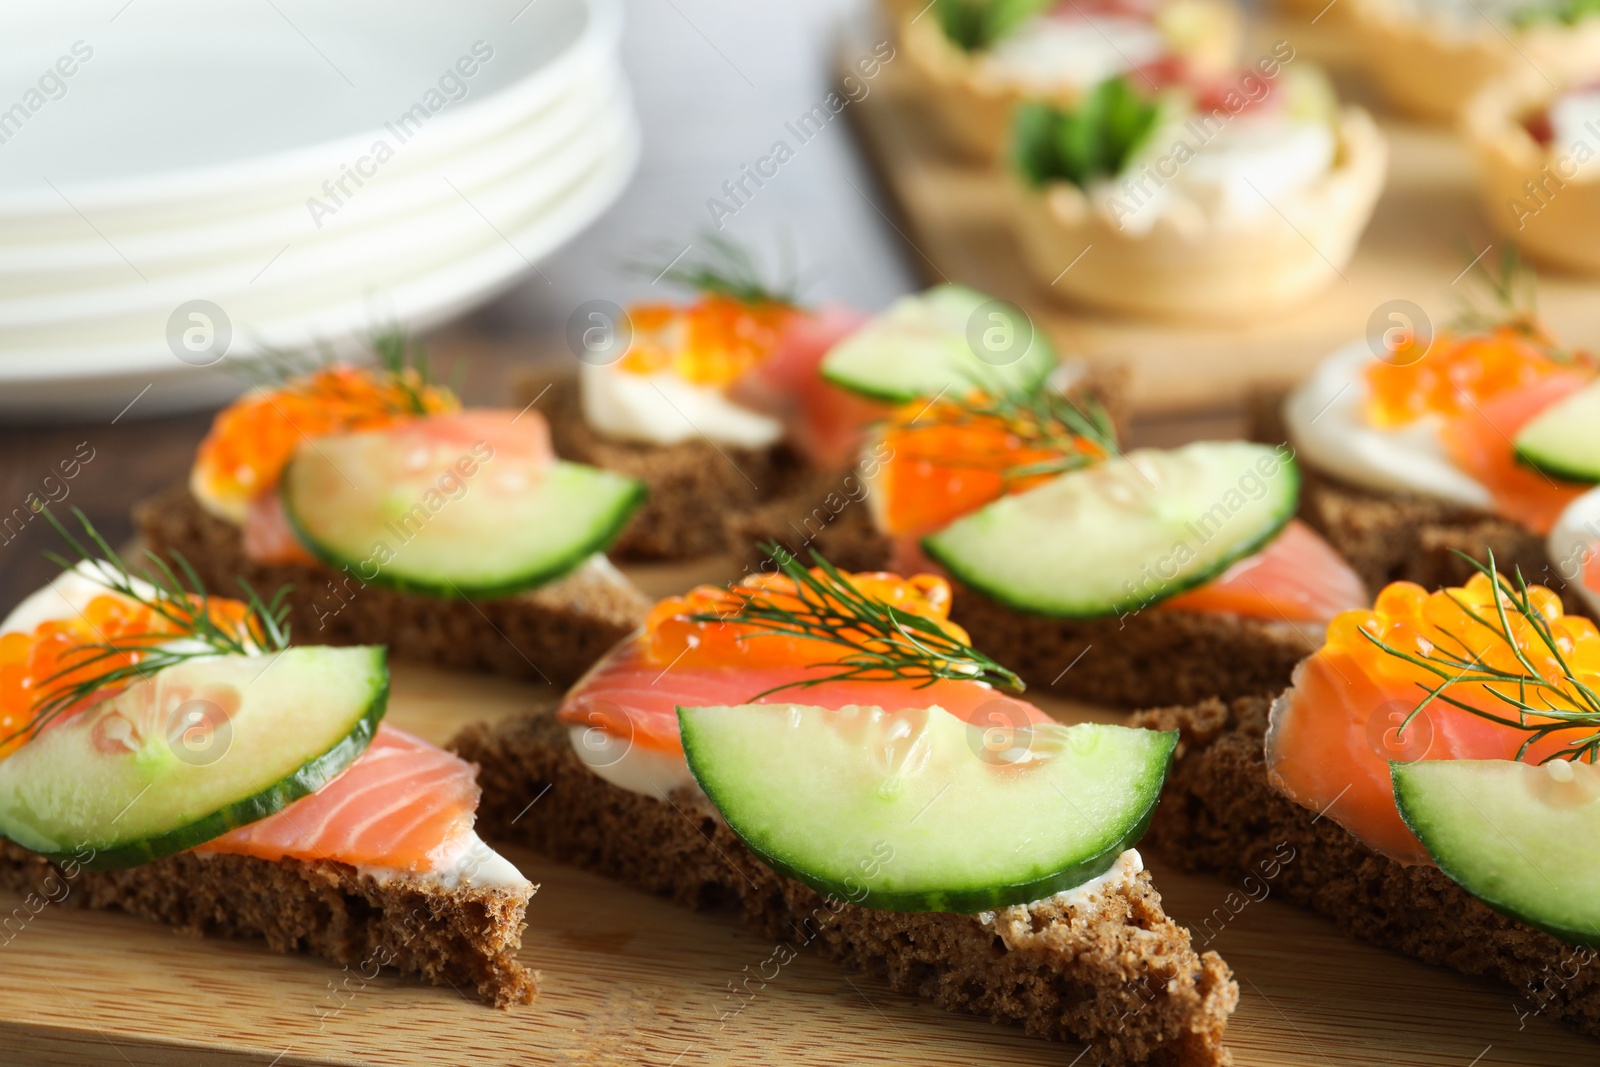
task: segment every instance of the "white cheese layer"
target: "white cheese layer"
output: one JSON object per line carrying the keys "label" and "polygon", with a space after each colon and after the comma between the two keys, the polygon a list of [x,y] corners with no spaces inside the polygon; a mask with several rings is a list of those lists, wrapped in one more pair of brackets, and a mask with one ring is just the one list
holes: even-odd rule
{"label": "white cheese layer", "polygon": [[1358,486],[1382,492],[1410,493],[1463,506],[1487,509],[1493,504],[1489,490],[1453,464],[1438,438],[1439,418],[1425,417],[1395,430],[1371,427],[1364,415],[1368,394],[1364,371],[1374,358],[1365,342],[1357,342],[1329,356],[1287,398],[1283,412],[1290,440],[1298,456],[1312,467]]}
{"label": "white cheese layer", "polygon": [[1137,849],[1128,849],[1123,852],[1106,872],[1079,885],[1034,902],[978,913],[977,918],[980,923],[995,930],[1010,949],[1013,945],[1012,928],[1018,926],[1032,933],[1031,910],[1045,904],[1072,909],[1080,913],[1092,911],[1099,896],[1131,884],[1143,869],[1142,858]]}
{"label": "white cheese layer", "polygon": [[1155,25],[1144,19],[1115,16],[1081,16],[1073,14],[1039,16],[1028,21],[984,52],[977,60],[978,75],[988,82],[1019,88],[1031,94],[1047,96],[1065,90],[1088,89],[1106,78],[1157,61],[1169,50],[1164,37]]}
{"label": "white cheese layer", "polygon": [[718,444],[747,448],[764,448],[776,443],[784,434],[782,421],[739,405],[717,387],[689,382],[668,370],[642,375],[623,370],[619,363],[600,365],[584,363],[579,374],[583,416],[590,426],[605,436],[667,446],[704,437]]}
{"label": "white cheese layer", "polygon": [[1331,171],[1337,152],[1337,137],[1330,123],[1280,114],[1252,114],[1248,111],[1230,118],[1183,114],[1171,119],[1152,134],[1117,178],[1098,183],[1090,190],[1090,199],[1123,229],[1136,235],[1148,232],[1162,217],[1188,218],[1195,225],[1227,226],[1256,223],[1277,213],[1281,205],[1302,194]]}
{"label": "white cheese layer", "polygon": [[1551,139],[1549,150],[1559,163],[1558,173],[1564,178],[1568,176],[1591,178],[1600,167],[1600,88],[1564,93],[1549,108]]}
{"label": "white cheese layer", "polygon": [[[42,623],[75,618],[83,614],[89,603],[97,597],[118,595],[91,576],[98,572],[110,577],[110,569],[101,570],[98,561],[83,561],[71,570],[65,570],[47,585],[25,598],[0,623],[0,634],[15,632],[30,633]],[[134,587],[153,596],[154,590],[145,582],[135,579]]]}
{"label": "white cheese layer", "polygon": [[697,786],[685,760],[681,755],[649,749],[615,737],[598,728],[575,726],[568,732],[574,751],[590,770],[610,784],[627,791],[661,799],[682,786]]}
{"label": "white cheese layer", "polygon": [[505,889],[514,892],[531,891],[533,886],[512,863],[488,846],[475,831],[467,833],[436,871],[420,872],[374,866],[357,866],[358,873],[371,876],[380,883],[397,879],[432,884],[444,889],[481,888]]}
{"label": "white cheese layer", "polygon": [[1600,589],[1593,588],[1584,580],[1587,564],[1600,552],[1600,488],[1584,494],[1569,504],[1558,519],[1547,538],[1547,551],[1553,568],[1560,581],[1576,588],[1589,610],[1600,617]]}

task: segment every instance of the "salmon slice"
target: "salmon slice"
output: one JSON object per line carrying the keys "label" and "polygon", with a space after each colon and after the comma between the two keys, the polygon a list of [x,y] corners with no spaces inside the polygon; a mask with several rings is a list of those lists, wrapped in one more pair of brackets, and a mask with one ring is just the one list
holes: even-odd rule
{"label": "salmon slice", "polygon": [[814,312],[797,314],[786,325],[772,353],[736,383],[732,393],[734,399],[783,418],[789,432],[790,442],[816,466],[831,470],[852,465],[866,439],[868,426],[887,415],[889,407],[833,385],[819,375],[820,362],[832,347],[867,321],[867,316],[857,310],[828,305]]}
{"label": "salmon slice", "polygon": [[1528,385],[1496,395],[1449,419],[1439,430],[1442,443],[1454,463],[1490,490],[1497,512],[1513,518],[1541,534],[1547,534],[1568,505],[1592,486],[1562,481],[1520,463],[1515,456],[1513,441],[1518,430],[1542,411],[1590,383],[1591,376],[1566,371],[1551,373]]}
{"label": "salmon slice", "polygon": [[1162,602],[1162,607],[1178,610],[1228,613],[1257,618],[1327,622],[1343,611],[1365,607],[1369,596],[1359,577],[1333,548],[1306,524],[1294,518],[1265,549],[1232,565],[1219,577],[1195,589]]}
{"label": "salmon slice", "polygon": [[[1263,551],[1236,562],[1215,580],[1162,602],[1161,608],[1204,613],[1221,613],[1294,622],[1327,622],[1343,611],[1365,606],[1369,601],[1367,590],[1357,575],[1337,552],[1309,526],[1297,519],[1289,522],[1281,533]],[[901,573],[944,573],[942,568],[926,556],[917,537],[893,537],[888,569]]]}
{"label": "salmon slice", "polygon": [[644,636],[620,644],[569,691],[558,715],[567,724],[594,728],[654,751],[682,755],[676,708],[680,706],[721,706],[751,703],[797,703],[833,708],[855,705],[878,706],[890,711],[937,706],[982,727],[1011,727],[1052,720],[1032,704],[975,681],[939,680],[922,686],[911,680],[833,681],[761,695],[775,686],[824,677],[838,667],[803,665],[740,669],[656,663],[646,656]]}
{"label": "salmon slice", "polygon": [[[1431,594],[1411,583],[1395,583],[1382,591],[1373,609],[1342,613],[1330,626],[1326,646],[1298,665],[1291,686],[1273,705],[1265,752],[1269,778],[1279,793],[1333,820],[1374,849],[1406,865],[1433,863],[1426,850],[1400,818],[1394,799],[1389,761],[1456,759],[1514,759],[1529,734],[1435,700],[1407,724],[1406,718],[1441,679],[1418,666],[1384,652],[1361,635],[1363,630],[1408,653],[1424,656],[1437,648],[1469,648],[1502,670],[1522,670],[1507,643],[1468,617],[1448,594],[1460,597],[1486,619],[1496,615],[1487,579],[1477,576],[1464,588]],[[1531,588],[1570,665],[1585,676],[1600,667],[1600,635],[1586,618],[1562,615],[1558,597],[1538,587]],[[1494,696],[1486,683],[1452,685],[1449,695],[1479,709],[1514,720],[1516,712]],[[1544,677],[1559,677],[1559,668],[1514,614],[1510,616],[1519,647]],[[1531,747],[1524,759],[1537,760],[1562,748],[1559,735]],[[1500,684],[1515,695],[1515,685]]]}
{"label": "salmon slice", "polygon": [[474,766],[431,744],[386,724],[380,726],[367,750],[338,777],[313,794],[302,798],[275,814],[208,842],[200,851],[245,855],[265,859],[330,860],[347,864],[423,872],[438,870],[471,832],[480,795]]}
{"label": "salmon slice", "polygon": [[[427,471],[436,455],[484,458],[484,449],[491,455],[516,459],[518,468],[555,461],[548,423],[532,408],[519,412],[506,409],[473,409],[397,423],[383,430],[391,438],[396,455],[415,458],[414,468]],[[244,554],[254,562],[280,564],[317,562],[298,539],[289,521],[277,486],[252,501],[247,508],[241,529]]]}
{"label": "salmon slice", "polygon": [[241,531],[243,552],[247,558],[260,563],[277,564],[315,564],[316,559],[299,540],[289,522],[280,493],[275,489],[249,503]]}

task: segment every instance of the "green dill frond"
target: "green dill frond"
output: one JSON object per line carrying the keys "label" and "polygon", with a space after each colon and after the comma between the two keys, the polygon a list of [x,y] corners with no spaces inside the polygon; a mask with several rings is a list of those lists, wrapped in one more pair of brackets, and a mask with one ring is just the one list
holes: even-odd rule
{"label": "green dill frond", "polygon": [[[749,305],[772,304],[797,307],[800,281],[794,272],[792,263],[785,263],[782,278],[775,281],[767,277],[751,251],[720,234],[709,232],[698,237],[686,249],[665,251],[661,260],[653,265],[642,263],[632,265],[636,272],[656,280],[664,280],[701,294],[722,296]],[[786,250],[784,259],[790,259],[790,253]]]}
{"label": "green dill frond", "polygon": [[780,636],[835,645],[838,658],[817,666],[829,673],[775,687],[752,696],[751,701],[790,688],[803,688],[836,681],[908,680],[922,687],[941,679],[980,681],[1016,693],[1026,688],[1017,674],[945,631],[936,621],[893,606],[866,593],[813,549],[810,553],[814,571],[781,546],[770,541],[759,546],[795,584],[799,609],[780,603],[767,591],[735,585],[730,590],[738,605],[729,612],[692,614],[689,621],[744,626],[753,631],[739,640],[757,640],[764,636]]}
{"label": "green dill frond", "polygon": [[[1595,763],[1600,755],[1600,695],[1572,669],[1551,626],[1533,602],[1529,586],[1518,568],[1513,579],[1499,573],[1491,550],[1486,564],[1463,553],[1456,553],[1489,578],[1497,592],[1493,614],[1484,614],[1453,594],[1451,598],[1472,621],[1488,629],[1491,639],[1488,645],[1474,649],[1458,634],[1444,630],[1445,643],[1417,653],[1398,649],[1362,628],[1360,634],[1383,652],[1426,670],[1440,680],[1436,685],[1421,686],[1424,695],[1399,726],[1399,736],[1417,715],[1435,702],[1527,734],[1514,757],[1521,761],[1536,743],[1579,730],[1578,736],[1565,739],[1561,750],[1542,757],[1540,764],[1562,759]],[[1510,620],[1513,615],[1522,618],[1533,632],[1539,649],[1557,664],[1557,678],[1548,678],[1538,669],[1516,639]],[[1500,715],[1471,704],[1456,695],[1461,685],[1479,685],[1506,708]],[[1512,654],[1518,668],[1511,671],[1488,662],[1485,654],[1494,646],[1505,646]]]}
{"label": "green dill frond", "polygon": [[[287,586],[279,590],[266,602],[243,578],[239,581],[247,608],[240,619],[225,621],[213,612],[211,600],[193,567],[179,554],[172,563],[148,551],[149,570],[136,577],[80,509],[71,509],[82,529],[82,541],[47,508],[39,509],[64,543],[69,553],[46,552],[46,556],[65,570],[76,570],[83,562],[91,565],[86,576],[110,591],[146,607],[170,629],[163,632],[124,634],[68,649],[61,655],[62,669],[38,682],[40,692],[27,725],[0,740],[0,744],[32,736],[59,715],[88,701],[105,690],[126,685],[181,662],[218,655],[249,655],[282,651],[289,644]],[[98,663],[105,667],[77,680],[65,680]]]}

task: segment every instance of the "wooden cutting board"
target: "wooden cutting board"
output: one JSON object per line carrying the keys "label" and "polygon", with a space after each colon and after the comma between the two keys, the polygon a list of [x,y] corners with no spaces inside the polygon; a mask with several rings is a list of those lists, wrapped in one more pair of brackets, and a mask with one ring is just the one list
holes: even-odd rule
{"label": "wooden cutting board", "polygon": [[[190,940],[128,916],[49,906],[0,951],[0,1063],[67,1065],[357,1064],[362,1065],[632,1065],[683,1067],[783,1064],[1090,1065],[1099,1061],[1079,1047],[1030,1039],[1013,1029],[951,1014],[888,990],[884,984],[802,954],[725,1026],[729,987],[773,950],[728,915],[691,913],[631,889],[512,848],[506,853],[540,888],[529,907],[522,959],[542,972],[543,991],[534,1005],[500,1013],[449,989],[386,975],[369,982],[317,959],[274,955],[255,943]],[[1291,1065],[1430,1067],[1593,1065],[1600,1046],[1539,1018],[1519,1019],[1534,1006],[1506,990],[1347,941],[1325,922],[1252,887],[1171,872],[1150,863],[1169,911],[1233,966],[1243,994],[1229,1038],[1239,1067]],[[401,666],[396,670],[390,716],[397,725],[442,743],[469,720],[507,716],[551,695],[547,688]],[[681,571],[666,569],[641,575],[647,585],[681,587]],[[1041,700],[1062,716],[1110,719],[1108,715]],[[17,897],[0,893],[0,916],[21,905]]]}
{"label": "wooden cutting board", "polygon": [[[1379,115],[1390,148],[1389,181],[1352,262],[1337,275],[1330,266],[1328,287],[1299,308],[1267,313],[1233,328],[1139,321],[1070,305],[1029,273],[1011,229],[1010,175],[963,160],[946,150],[936,120],[908,87],[904,52],[883,66],[866,97],[845,110],[878,176],[881,193],[857,190],[894,221],[908,245],[905,261],[929,283],[961,281],[1019,304],[1041,323],[1063,353],[1126,362],[1135,370],[1134,399],[1144,414],[1236,408],[1255,387],[1286,387],[1331,351],[1362,338],[1375,308],[1394,299],[1412,300],[1439,327],[1454,319],[1469,281],[1457,279],[1473,257],[1487,249],[1486,262],[1499,258],[1503,241],[1492,232],[1478,193],[1473,159],[1450,130],[1426,127]],[[1600,280],[1550,271],[1540,274],[1539,307],[1560,335],[1580,347],[1600,346]],[[1274,41],[1290,41],[1298,62],[1348,61],[1354,48],[1331,16],[1313,26],[1303,19],[1286,20],[1256,33],[1247,55],[1266,55]],[[1361,98],[1360,82],[1341,78],[1340,89]],[[1072,270],[1093,270],[1092,248]]]}

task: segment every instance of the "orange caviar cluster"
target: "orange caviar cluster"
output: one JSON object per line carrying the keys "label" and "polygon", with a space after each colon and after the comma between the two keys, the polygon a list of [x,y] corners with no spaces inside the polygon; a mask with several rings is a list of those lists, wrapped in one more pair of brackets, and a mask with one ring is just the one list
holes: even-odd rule
{"label": "orange caviar cluster", "polygon": [[198,450],[193,479],[196,489],[241,519],[248,503],[274,487],[296,448],[305,440],[336,433],[380,428],[415,416],[459,411],[459,401],[449,389],[427,384],[410,368],[397,375],[381,368],[338,366],[324,368],[273,391],[256,389],[222,411]]}
{"label": "orange caviar cluster", "polygon": [[[1408,692],[1421,693],[1414,683],[1435,687],[1442,679],[1423,668],[1384,651],[1361,634],[1362,630],[1400,652],[1424,657],[1437,651],[1455,656],[1463,655],[1463,644],[1493,668],[1525,676],[1527,670],[1505,639],[1508,632],[1525,658],[1542,677],[1570,691],[1567,670],[1592,685],[1600,681],[1600,633],[1589,619],[1564,614],[1559,595],[1541,586],[1529,586],[1529,595],[1537,615],[1547,623],[1566,666],[1564,670],[1535,630],[1534,623],[1517,612],[1506,598],[1503,632],[1492,583],[1486,575],[1476,573],[1464,586],[1430,593],[1412,582],[1396,582],[1384,588],[1371,608],[1343,612],[1329,625],[1324,653],[1345,656],[1358,663],[1369,678],[1386,688],[1392,683]],[[1509,709],[1486,691],[1491,684],[1515,696],[1515,687],[1507,683],[1458,682],[1450,688],[1451,696],[1504,713]],[[1492,625],[1473,619],[1473,613]]]}
{"label": "orange caviar cluster", "polygon": [[1488,399],[1534,384],[1550,374],[1575,369],[1572,362],[1554,358],[1550,343],[1520,328],[1499,327],[1485,333],[1467,335],[1439,334],[1428,347],[1413,334],[1406,335],[1387,358],[1370,364],[1365,372],[1369,389],[1366,413],[1371,424],[1382,429],[1404,425],[1428,414],[1452,416],[1471,411]]}
{"label": "orange caviar cluster", "polygon": [[[729,619],[750,603],[790,612],[803,618],[816,618],[819,594],[808,588],[805,599],[798,595],[795,581],[784,575],[761,574],[729,587],[705,585],[657,603],[646,619],[645,653],[651,661],[665,665],[753,667],[796,666],[837,662],[839,647],[819,640],[777,634],[767,628],[732,621],[696,621],[690,616],[707,614]],[[865,597],[936,622],[945,634],[963,644],[971,644],[967,632],[948,620],[951,598],[950,585],[943,579],[928,573],[905,578],[890,572],[850,573],[844,577]],[[844,628],[836,633],[868,650],[882,646],[865,633]],[[835,611],[839,604],[830,596],[822,602]],[[813,568],[811,574],[823,578],[823,571]]]}
{"label": "orange caviar cluster", "polygon": [[773,302],[748,303],[724,296],[709,295],[689,305],[641,304],[628,309],[634,336],[620,366],[630,373],[647,374],[668,370],[687,381],[698,384],[723,387],[733,383],[772,354],[797,311],[792,306]]}
{"label": "orange caviar cluster", "polygon": [[1104,458],[1104,449],[1088,439],[1069,434],[1059,427],[1036,426],[1029,417],[1020,423],[995,414],[975,414],[968,408],[948,400],[929,404],[919,401],[896,410],[882,433],[880,473],[875,480],[875,510],[881,528],[891,535],[929,532],[1009,493],[1022,492],[1054,476],[1055,471],[1028,474],[1028,467],[1052,463],[1075,454],[1091,461]]}
{"label": "orange caviar cluster", "polygon": [[[108,593],[92,599],[80,615],[66,619],[45,621],[30,632],[13,632],[0,635],[0,759],[8,755],[23,740],[13,736],[28,725],[41,696],[132,664],[139,657],[136,651],[100,658],[100,650],[89,646],[109,644],[138,644],[142,639],[169,636],[181,632],[173,622],[144,605],[122,596]],[[242,601],[210,599],[210,614],[220,625],[238,627],[248,614]]]}

